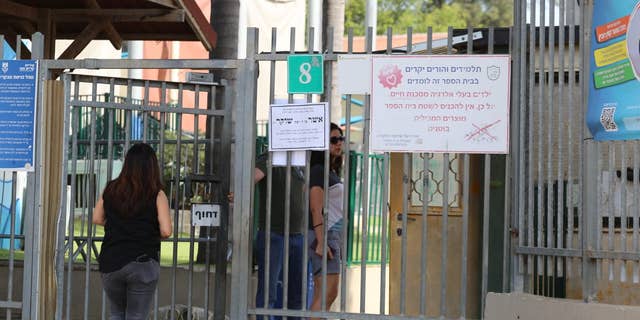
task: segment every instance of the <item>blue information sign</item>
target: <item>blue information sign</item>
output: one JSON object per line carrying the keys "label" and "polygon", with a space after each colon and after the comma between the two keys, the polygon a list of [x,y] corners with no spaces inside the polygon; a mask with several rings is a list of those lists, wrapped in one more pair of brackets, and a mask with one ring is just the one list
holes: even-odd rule
{"label": "blue information sign", "polygon": [[33,171],[34,155],[36,104],[37,80],[37,61],[31,60],[0,60],[0,170],[10,170]]}

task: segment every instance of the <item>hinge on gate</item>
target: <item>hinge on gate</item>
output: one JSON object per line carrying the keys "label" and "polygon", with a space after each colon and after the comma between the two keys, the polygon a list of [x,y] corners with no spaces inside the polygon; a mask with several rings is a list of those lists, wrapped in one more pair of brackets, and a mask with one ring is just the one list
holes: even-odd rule
{"label": "hinge on gate", "polygon": [[511,234],[512,237],[518,237],[519,235],[519,230],[516,228],[510,228],[509,230]]}

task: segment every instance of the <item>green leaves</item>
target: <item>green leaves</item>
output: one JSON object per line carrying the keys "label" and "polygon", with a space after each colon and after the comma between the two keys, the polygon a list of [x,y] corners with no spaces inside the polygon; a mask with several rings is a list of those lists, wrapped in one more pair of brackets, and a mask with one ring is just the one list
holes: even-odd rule
{"label": "green leaves", "polygon": [[[395,33],[405,33],[408,27],[413,27],[413,33],[426,32],[431,25],[434,32],[445,32],[449,26],[456,28],[465,28],[469,25],[476,27],[507,27],[513,24],[513,0],[382,0],[378,2],[377,34],[385,34],[388,27],[392,27]],[[347,0],[345,14],[345,32],[350,28],[354,28],[354,35],[364,35],[365,7],[365,0]]]}

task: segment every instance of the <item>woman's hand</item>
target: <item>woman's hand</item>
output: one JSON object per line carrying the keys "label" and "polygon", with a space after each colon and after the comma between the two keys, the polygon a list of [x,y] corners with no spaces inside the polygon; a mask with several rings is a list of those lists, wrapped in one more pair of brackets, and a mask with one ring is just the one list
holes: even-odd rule
{"label": "woman's hand", "polygon": [[[323,241],[317,241],[317,244],[315,248],[315,254],[319,256],[323,256]],[[329,259],[333,259],[333,255],[332,251],[330,247],[327,247],[327,258]]]}

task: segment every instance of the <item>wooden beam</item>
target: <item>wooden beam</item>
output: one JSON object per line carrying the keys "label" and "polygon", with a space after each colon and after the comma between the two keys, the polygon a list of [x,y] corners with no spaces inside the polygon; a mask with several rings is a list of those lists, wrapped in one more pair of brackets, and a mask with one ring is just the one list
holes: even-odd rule
{"label": "wooden beam", "polygon": [[69,46],[57,59],[72,59],[76,58],[85,47],[104,29],[105,25],[105,21],[96,21],[89,24],[75,39]]}
{"label": "wooden beam", "polygon": [[[163,40],[170,41],[200,41],[194,34],[190,32],[180,33],[171,33],[173,32],[159,34],[138,32],[135,29],[130,32],[121,32],[120,35],[124,41],[135,40],[150,40],[159,41]],[[78,35],[75,33],[58,33],[58,39],[74,39]],[[96,39],[107,40],[108,39],[99,34]]]}
{"label": "wooden beam", "polygon": [[[7,27],[6,29],[2,30],[2,34],[5,36],[5,40],[16,54],[18,52],[16,44],[17,44],[17,39],[18,33],[11,27]],[[20,45],[20,57],[17,59],[31,59],[31,53],[29,49],[21,40]],[[22,36],[21,39],[25,39]]]}
{"label": "wooden beam", "polygon": [[185,11],[180,9],[137,9],[133,10],[129,9],[54,9],[52,11],[58,21],[63,23],[68,22],[91,22],[101,18],[106,18],[112,22],[185,22]]}
{"label": "wooden beam", "polygon": [[115,49],[119,50],[123,47],[122,46],[123,39],[113,25],[110,22],[105,25],[105,27],[103,31]]}
{"label": "wooden beam", "polygon": [[38,18],[38,9],[33,7],[21,4],[8,0],[0,0],[0,14],[15,17],[26,19],[33,22],[37,22]]}
{"label": "wooden beam", "polygon": [[[187,21],[197,37],[208,51],[212,51],[215,48],[217,40],[217,35],[195,1],[193,0],[176,0],[182,8],[186,9],[187,15]],[[211,10],[215,10],[212,7]]]}
{"label": "wooden beam", "polygon": [[147,0],[145,1],[161,5],[165,7],[170,8],[177,9],[178,7],[174,1],[175,0]]}
{"label": "wooden beam", "polygon": [[43,52],[44,56],[41,58],[48,59],[54,59],[55,57],[56,26],[50,10],[48,9],[41,9],[39,11],[38,30],[43,34],[44,38],[44,48]]}
{"label": "wooden beam", "polygon": [[[122,48],[122,38],[111,22],[107,22],[103,31],[114,47],[114,48],[118,50]],[[92,9],[101,9],[100,5],[98,4],[96,0],[84,0],[85,6]]]}
{"label": "wooden beam", "polygon": [[24,36],[29,36],[37,31],[36,25],[28,20],[16,18],[9,18],[7,19],[3,19],[3,24],[10,26],[16,31],[20,34]]}

